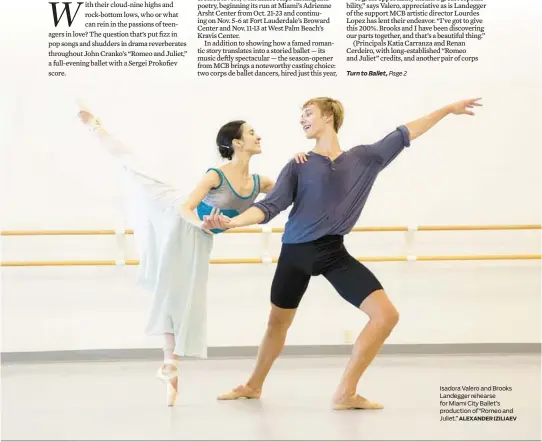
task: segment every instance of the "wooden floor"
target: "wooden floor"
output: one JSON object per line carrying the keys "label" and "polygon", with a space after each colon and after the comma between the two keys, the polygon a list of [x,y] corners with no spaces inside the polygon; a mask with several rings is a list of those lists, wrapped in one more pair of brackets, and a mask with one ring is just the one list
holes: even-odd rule
{"label": "wooden floor", "polygon": [[[78,440],[133,440],[204,439],[293,440],[540,440],[540,355],[486,356],[401,356],[381,355],[372,365],[362,380],[358,393],[384,405],[386,409],[378,411],[334,411],[330,409],[330,399],[347,358],[341,357],[301,358],[285,357],[278,360],[269,377],[261,400],[222,402],[215,401],[216,395],[244,382],[254,363],[252,359],[184,361],[180,381],[181,394],[176,407],[166,408],[164,385],[154,378],[157,362],[142,361],[30,364],[3,365],[2,370],[2,440]],[[464,387],[508,387],[513,391],[497,391],[495,399],[459,399],[441,398],[442,387]],[[467,401],[467,405],[440,405],[450,400]],[[459,420],[486,416],[487,421]],[[456,409],[456,413],[443,413],[451,409]],[[455,420],[443,420],[444,415]],[[472,393],[488,394],[480,390]]]}

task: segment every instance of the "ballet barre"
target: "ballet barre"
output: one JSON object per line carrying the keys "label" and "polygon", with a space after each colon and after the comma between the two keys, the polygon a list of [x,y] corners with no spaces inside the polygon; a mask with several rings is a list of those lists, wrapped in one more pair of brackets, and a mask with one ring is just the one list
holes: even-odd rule
{"label": "ballet barre", "polygon": [[[542,230],[542,224],[508,224],[506,225],[421,225],[399,226],[358,226],[353,228],[351,232],[405,232],[410,233],[420,231],[493,231],[532,230]],[[361,262],[403,262],[426,261],[487,261],[542,260],[542,255],[538,254],[464,255],[451,255],[417,256],[409,254],[407,250],[405,255],[395,256],[371,256],[355,258]],[[8,261],[0,262],[0,267],[34,267],[57,266],[132,266],[139,265],[139,261],[126,259],[121,255],[117,260],[76,260],[54,261]],[[0,231],[0,236],[56,236],[73,235],[77,236],[94,235],[115,235],[118,239],[134,233],[131,229],[104,229],[100,230],[12,230]],[[262,257],[254,258],[219,258],[210,260],[210,264],[269,264],[278,262],[278,258],[272,258],[267,251]],[[271,233],[284,233],[284,227],[272,227],[267,225],[262,228],[258,227],[237,228],[228,230],[223,233],[230,234],[238,234],[251,233],[266,234],[268,240]],[[123,245],[117,244],[123,249]]]}
{"label": "ballet barre", "polygon": [[[542,230],[542,225],[538,224],[519,224],[517,225],[431,225],[397,226],[360,226],[352,228],[352,232],[397,232],[420,231],[495,231],[518,230]],[[106,230],[12,230],[0,231],[0,236],[60,236],[79,235],[83,236],[88,235],[116,235],[121,234],[130,235],[134,234],[133,230],[129,229],[119,231],[117,230],[108,229]],[[234,234],[265,233],[267,230],[262,228],[236,228],[225,231],[226,234]],[[284,233],[284,227],[273,227],[269,229],[270,233]]]}
{"label": "ballet barre", "polygon": [[[542,260],[542,255],[538,254],[511,254],[507,255],[448,255],[426,256],[379,256],[357,257],[356,259],[361,262],[401,262],[424,261],[474,261],[517,260]],[[67,260],[65,261],[10,261],[0,262],[0,267],[27,267],[72,266],[134,266],[139,265],[139,260]],[[266,260],[261,258],[220,258],[210,260],[210,264],[267,264]],[[278,258],[271,258],[270,263],[278,263]]]}

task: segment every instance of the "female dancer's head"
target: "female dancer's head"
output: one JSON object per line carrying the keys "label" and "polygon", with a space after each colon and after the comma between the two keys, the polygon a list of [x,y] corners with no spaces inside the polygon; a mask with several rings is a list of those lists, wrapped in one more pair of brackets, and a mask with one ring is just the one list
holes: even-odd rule
{"label": "female dancer's head", "polygon": [[249,158],[253,155],[261,153],[260,141],[261,139],[250,125],[244,121],[236,120],[228,123],[221,127],[216,138],[216,142],[220,155],[226,159],[231,160],[235,157],[244,157]]}
{"label": "female dancer's head", "polygon": [[300,122],[307,138],[310,139],[317,139],[328,132],[337,133],[342,125],[344,120],[344,107],[340,101],[327,97],[317,97],[309,100],[303,105]]}

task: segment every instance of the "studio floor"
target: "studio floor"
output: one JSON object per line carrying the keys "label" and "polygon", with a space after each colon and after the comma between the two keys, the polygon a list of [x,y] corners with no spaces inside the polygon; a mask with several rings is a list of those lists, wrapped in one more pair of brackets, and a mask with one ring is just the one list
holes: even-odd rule
{"label": "studio floor", "polygon": [[[359,393],[385,406],[384,410],[333,411],[330,407],[330,399],[347,358],[343,357],[283,357],[275,364],[260,400],[218,402],[216,394],[227,391],[245,380],[254,363],[253,359],[188,360],[184,362],[180,382],[180,396],[174,409],[165,406],[165,386],[153,376],[159,363],[148,361],[7,364],[2,366],[2,440],[202,440],[458,440],[541,440],[540,408],[541,368],[539,355],[430,356],[380,355],[360,382]],[[477,407],[507,410],[511,412],[491,415],[517,418],[513,420],[489,421],[442,421],[443,411],[451,406],[441,406],[441,386],[508,387],[513,391],[497,391],[495,399],[473,399],[477,401],[498,401],[500,406]],[[473,405],[454,407],[472,410],[469,414],[456,413],[449,416],[476,416]]]}

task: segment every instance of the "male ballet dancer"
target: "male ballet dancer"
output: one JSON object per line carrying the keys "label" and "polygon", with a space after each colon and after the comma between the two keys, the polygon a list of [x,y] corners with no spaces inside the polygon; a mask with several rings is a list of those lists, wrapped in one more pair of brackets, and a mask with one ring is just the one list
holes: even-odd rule
{"label": "male ballet dancer", "polygon": [[369,320],[354,344],[352,354],[332,400],[332,407],[337,410],[354,409],[380,409],[382,405],[371,402],[356,393],[359,380],[397,323],[400,315],[388,298],[381,284],[372,272],[350,255],[343,246],[343,237],[350,232],[359,217],[378,174],[412,141],[426,132],[447,115],[475,114],[469,109],[479,105],[479,98],[460,101],[442,108],[424,117],[399,127],[381,140],[371,145],[360,145],[346,151],[340,149],[337,133],[343,122],[344,112],[341,103],[331,98],[323,97],[309,100],[303,106],[301,124],[307,138],[317,141],[305,165],[292,160],[282,170],[273,191],[242,214],[230,219],[214,212],[204,219],[203,228],[232,228],[267,222],[294,203],[282,239],[283,243],[271,290],[271,310],[266,331],[259,350],[256,366],[247,383],[221,396],[217,399],[259,398],[264,381],[273,363],[283,349],[288,329],[292,323],[298,306],[312,276],[323,275],[344,299],[368,315]]}

